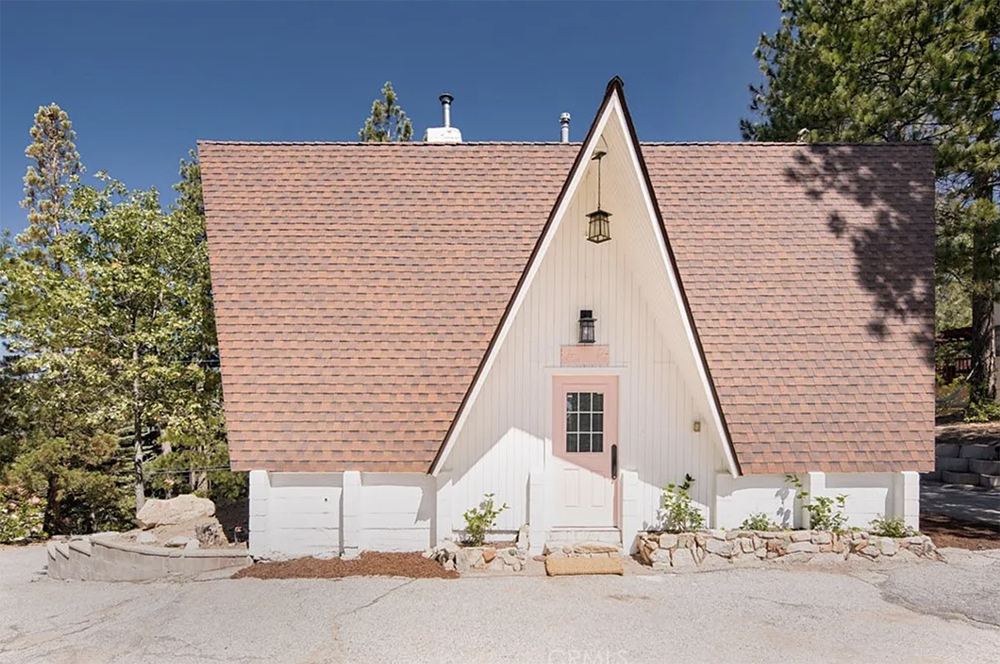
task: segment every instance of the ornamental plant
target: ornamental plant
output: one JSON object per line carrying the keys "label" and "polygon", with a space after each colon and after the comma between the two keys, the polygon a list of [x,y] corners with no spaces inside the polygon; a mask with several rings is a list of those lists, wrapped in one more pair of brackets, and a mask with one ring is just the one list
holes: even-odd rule
{"label": "ornamental plant", "polygon": [[45,502],[41,499],[24,491],[11,487],[0,486],[0,544],[26,543],[31,540],[46,537],[43,529],[45,506]]}
{"label": "ornamental plant", "polygon": [[793,485],[796,491],[796,497],[800,500],[810,516],[810,528],[818,530],[825,530],[835,532],[841,532],[845,530],[847,522],[847,517],[844,513],[847,495],[841,494],[834,498],[823,496],[810,497],[809,492],[805,491],[801,481],[796,475],[788,474],[785,481]]}
{"label": "ornamental plant", "polygon": [[499,507],[495,507],[493,493],[487,493],[484,497],[479,506],[468,510],[463,515],[466,522],[464,543],[469,546],[481,546],[485,543],[486,533],[495,527],[497,518],[501,513],[510,507],[505,503]]}
{"label": "ornamental plant", "polygon": [[907,526],[902,518],[887,518],[881,515],[879,517],[871,521],[869,532],[873,535],[884,537],[899,538],[910,537],[918,534],[918,531],[909,526]]}
{"label": "ornamental plant", "polygon": [[740,530],[761,531],[777,531],[783,529],[769,517],[765,512],[751,513],[748,518],[745,519],[740,526]]}
{"label": "ornamental plant", "polygon": [[695,506],[689,492],[695,480],[690,474],[686,474],[684,483],[678,485],[671,483],[663,490],[659,515],[664,531],[673,532],[679,532],[697,530],[705,525],[704,517],[700,510]]}

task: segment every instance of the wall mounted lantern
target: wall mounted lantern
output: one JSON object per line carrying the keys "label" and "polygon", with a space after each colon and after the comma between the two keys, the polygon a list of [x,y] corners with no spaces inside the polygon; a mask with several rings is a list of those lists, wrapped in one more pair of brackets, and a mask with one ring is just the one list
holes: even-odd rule
{"label": "wall mounted lantern", "polygon": [[593,310],[581,310],[579,321],[579,343],[584,344],[592,344],[596,342],[595,327],[596,320],[593,316]]}
{"label": "wall mounted lantern", "polygon": [[587,237],[588,241],[598,244],[602,243],[611,239],[610,234],[610,218],[611,214],[605,211],[601,207],[601,163],[602,159],[607,153],[603,151],[596,151],[591,160],[598,160],[598,201],[597,210],[586,215],[589,219]]}

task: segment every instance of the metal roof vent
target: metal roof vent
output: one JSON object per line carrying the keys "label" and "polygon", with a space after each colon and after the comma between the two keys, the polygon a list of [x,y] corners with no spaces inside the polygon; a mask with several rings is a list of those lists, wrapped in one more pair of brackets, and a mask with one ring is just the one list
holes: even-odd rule
{"label": "metal roof vent", "polygon": [[425,141],[433,143],[458,143],[462,142],[461,132],[456,128],[451,126],[451,105],[454,100],[453,96],[447,93],[443,93],[439,97],[442,107],[442,113],[443,127],[428,128],[425,135]]}

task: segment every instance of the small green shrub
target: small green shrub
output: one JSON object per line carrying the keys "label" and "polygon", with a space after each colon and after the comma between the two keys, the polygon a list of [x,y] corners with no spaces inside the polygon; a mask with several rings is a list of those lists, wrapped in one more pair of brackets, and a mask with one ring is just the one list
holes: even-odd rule
{"label": "small green shrub", "polygon": [[900,538],[913,536],[918,534],[918,531],[905,524],[903,518],[889,518],[881,517],[871,521],[869,530],[871,534],[883,537]]}
{"label": "small green shrub", "polygon": [[22,490],[0,486],[0,543],[7,544],[27,542],[31,540],[45,537],[43,526],[44,521],[45,501]]}
{"label": "small green shrub", "polygon": [[810,493],[804,490],[801,480],[795,474],[787,474],[786,481],[795,487],[797,495],[810,516],[810,528],[816,530],[824,530],[836,532],[844,532],[847,522],[847,518],[844,512],[847,496],[842,494],[834,498],[823,496],[810,497]]}
{"label": "small green shrub", "polygon": [[777,531],[782,529],[779,525],[769,518],[765,512],[751,513],[748,518],[744,520],[740,526],[740,530],[765,531]]}
{"label": "small green shrub", "polygon": [[508,509],[506,502],[498,508],[494,506],[494,494],[490,493],[485,495],[478,508],[473,508],[464,512],[464,518],[466,522],[465,535],[465,543],[470,546],[482,546],[485,542],[487,532],[495,527],[497,518],[502,512]]}
{"label": "small green shrub", "polygon": [[983,423],[1000,420],[1000,404],[991,400],[981,400],[971,402],[965,412],[964,421],[968,423]]}
{"label": "small green shrub", "polygon": [[669,484],[663,491],[661,503],[660,517],[663,529],[669,532],[680,532],[696,530],[703,527],[705,523],[704,517],[700,510],[694,505],[689,493],[695,479],[689,474],[685,474],[685,480],[681,485]]}

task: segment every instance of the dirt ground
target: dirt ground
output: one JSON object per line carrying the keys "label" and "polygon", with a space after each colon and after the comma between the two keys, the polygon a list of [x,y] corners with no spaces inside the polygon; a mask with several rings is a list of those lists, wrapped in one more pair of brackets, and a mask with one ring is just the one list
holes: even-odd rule
{"label": "dirt ground", "polygon": [[285,579],[301,579],[340,578],[358,576],[378,576],[416,578],[438,578],[447,579],[458,578],[458,573],[454,571],[447,571],[435,560],[424,558],[421,553],[388,553],[364,552],[355,560],[304,558],[285,561],[256,563],[235,573],[232,578]]}
{"label": "dirt ground", "polygon": [[925,513],[920,516],[921,531],[929,536],[938,548],[952,547],[973,550],[1000,549],[1000,527],[979,523],[963,521],[941,515]]}
{"label": "dirt ground", "polygon": [[1000,442],[1000,422],[980,423],[966,423],[960,420],[944,418],[939,418],[936,428],[936,444],[948,443],[965,444],[994,444]]}

